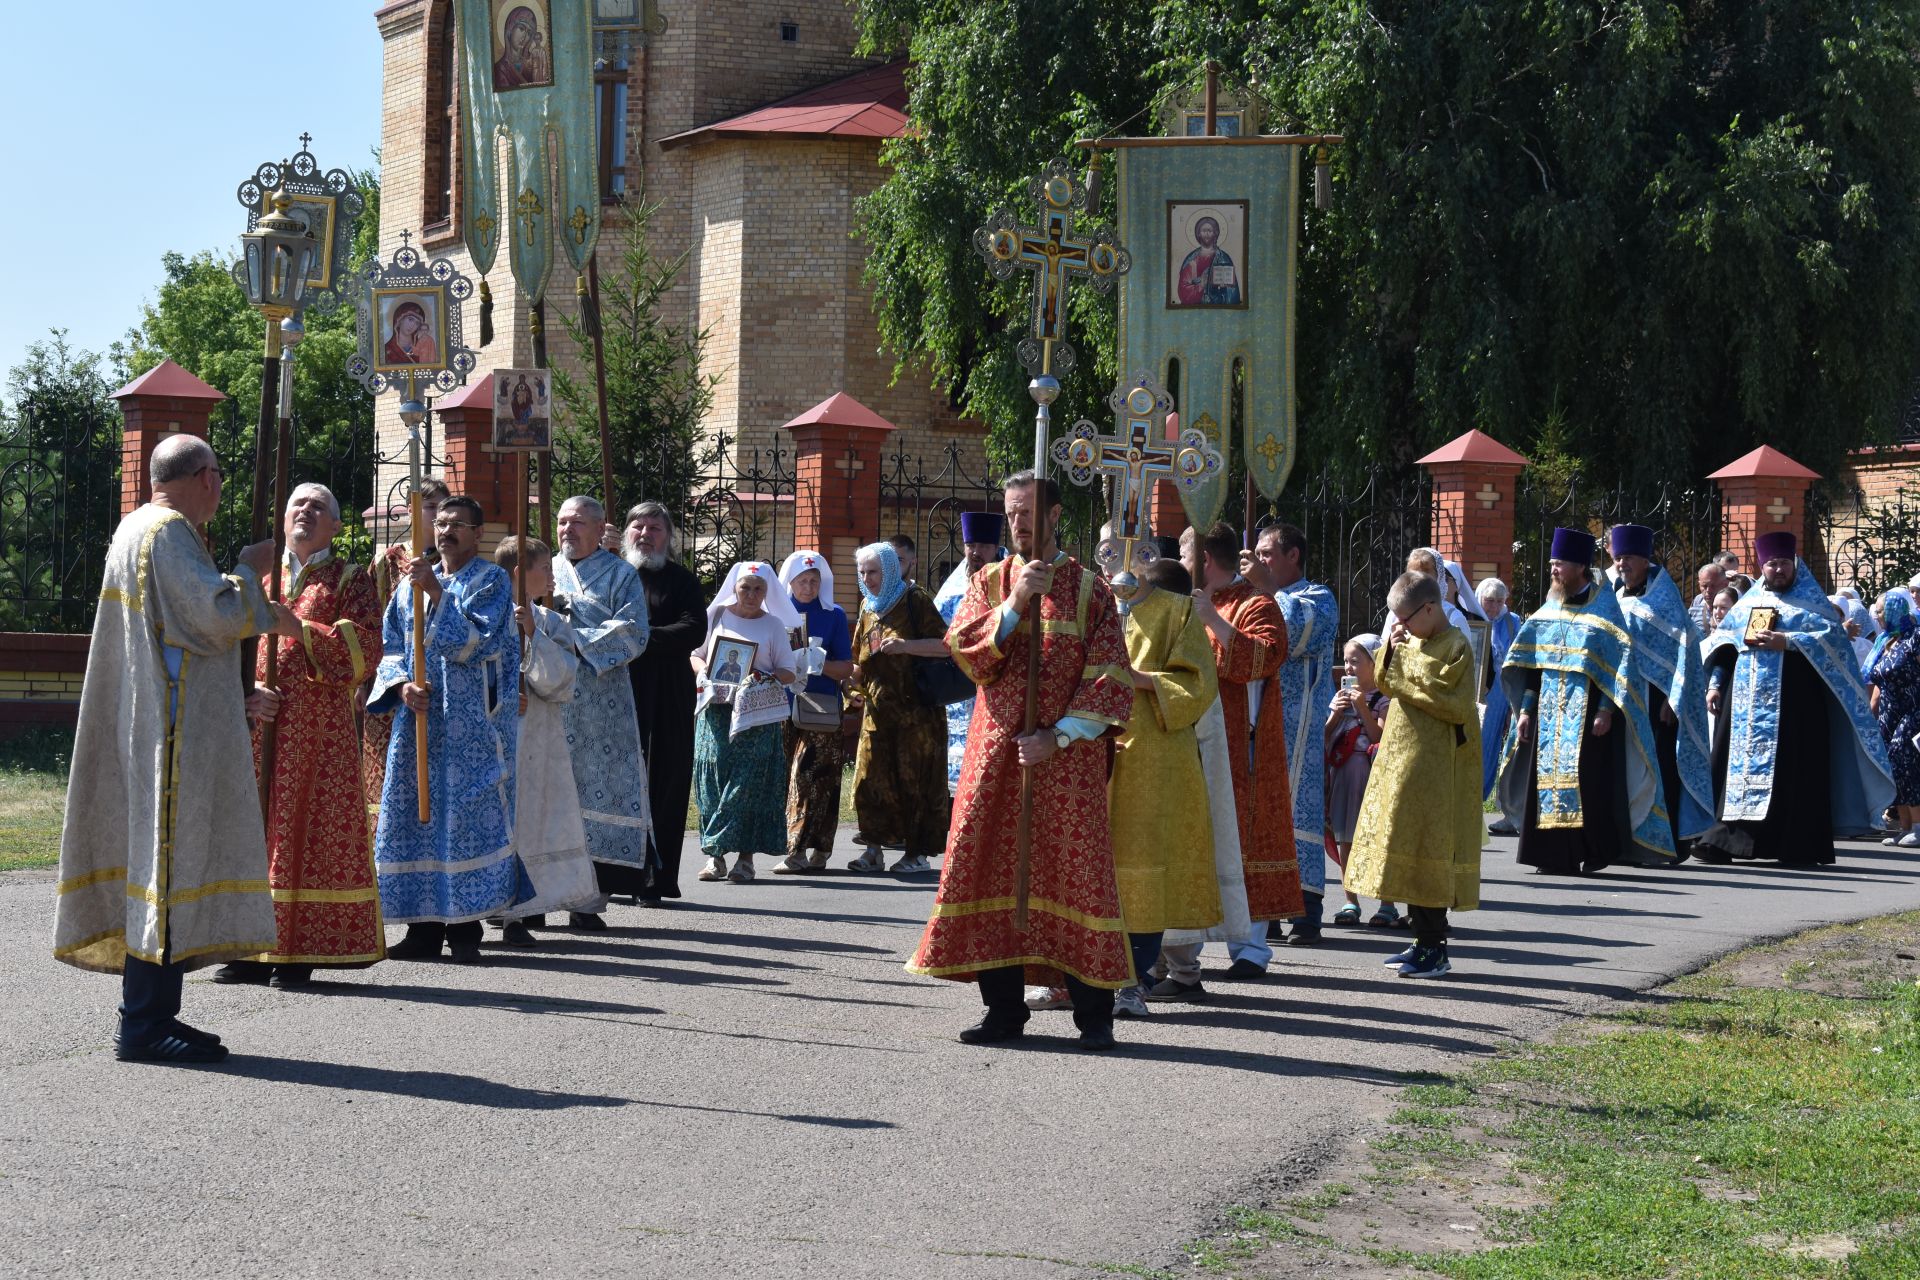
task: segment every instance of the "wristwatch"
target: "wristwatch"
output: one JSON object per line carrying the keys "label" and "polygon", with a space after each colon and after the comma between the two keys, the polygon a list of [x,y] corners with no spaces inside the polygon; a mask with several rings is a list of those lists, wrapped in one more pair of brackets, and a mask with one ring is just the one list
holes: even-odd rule
{"label": "wristwatch", "polygon": [[1074,739],[1056,725],[1053,729],[1053,735],[1058,750],[1064,751],[1073,743]]}

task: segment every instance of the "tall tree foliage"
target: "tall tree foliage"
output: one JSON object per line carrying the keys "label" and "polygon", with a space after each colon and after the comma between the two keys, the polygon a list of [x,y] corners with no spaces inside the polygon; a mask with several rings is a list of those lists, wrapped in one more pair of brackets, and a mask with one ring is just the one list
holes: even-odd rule
{"label": "tall tree foliage", "polygon": [[[143,306],[141,320],[112,352],[127,378],[135,376],[169,358],[233,399],[240,424],[239,452],[251,459],[260,398],[265,322],[230,276],[230,260],[210,250],[187,255],[172,251],[161,258],[164,276],[154,300]],[[372,501],[371,400],[363,388],[345,372],[355,348],[356,287],[350,281],[331,299],[313,304],[303,315],[305,338],[295,351],[294,407],[297,426],[295,477],[334,475],[344,513],[351,521]],[[350,276],[361,272],[377,251],[379,176],[369,169],[353,175],[366,204],[355,227],[346,269]],[[229,489],[243,503],[246,480],[236,475]],[[352,474],[339,462],[357,461]],[[361,449],[355,457],[356,431]]]}
{"label": "tall tree foliage", "polygon": [[[1889,436],[1915,371],[1920,289],[1918,8],[1901,0],[1783,0],[1751,4],[1610,0],[1164,0],[1150,9],[1077,0],[994,0],[981,4],[857,0],[870,48],[911,52],[913,135],[889,144],[890,177],[862,208],[887,343],[965,390],[968,405],[1016,452],[1024,413],[1010,350],[1022,295],[987,278],[965,237],[1029,173],[1093,127],[1113,127],[1212,56],[1259,92],[1280,123],[1341,133],[1333,209],[1307,210],[1299,286],[1299,403],[1307,456],[1405,458],[1475,426],[1550,464],[1632,481],[1695,476],[1764,441],[1830,474],[1847,448]],[[1111,304],[1082,295],[1075,315],[1090,355],[1111,337]],[[1088,399],[1113,378],[1109,362],[1073,386]]]}
{"label": "tall tree foliage", "polygon": [[[667,260],[656,256],[647,243],[646,228],[658,204],[628,205],[620,224],[607,230],[619,240],[619,262],[601,277],[600,304],[609,421],[607,442],[616,494],[625,505],[647,499],[663,502],[684,524],[703,479],[721,456],[718,442],[704,438],[699,425],[712,404],[719,377],[702,369],[703,331],[693,332],[662,320],[662,301],[675,285],[687,261],[686,253]],[[559,469],[584,491],[598,493],[600,472],[597,395],[589,361],[581,378],[558,366],[552,370],[559,421],[555,438]],[[695,554],[695,567],[705,578],[732,561],[736,541],[722,538],[683,548]],[[576,350],[589,351],[591,338],[578,320],[562,308],[556,310]]]}

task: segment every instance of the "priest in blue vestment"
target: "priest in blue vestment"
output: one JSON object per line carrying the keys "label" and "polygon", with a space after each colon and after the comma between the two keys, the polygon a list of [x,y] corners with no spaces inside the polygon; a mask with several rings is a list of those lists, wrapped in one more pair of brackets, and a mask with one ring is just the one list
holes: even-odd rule
{"label": "priest in blue vestment", "polygon": [[1661,775],[1660,797],[1652,820],[1665,820],[1677,851],[1713,824],[1714,798],[1700,637],[1691,620],[1687,602],[1667,571],[1653,562],[1654,531],[1645,525],[1621,524],[1610,530],[1609,549],[1614,562],[1610,577],[1632,640],[1634,661],[1644,687]]}
{"label": "priest in blue vestment", "polygon": [[[633,565],[601,546],[608,520],[602,503],[581,494],[567,499],[558,510],[557,533],[562,554],[554,562],[555,587],[564,600],[579,659],[575,696],[565,709],[566,735],[591,857],[602,894],[641,895],[649,885],[650,794],[629,666],[646,651],[649,638],[649,614],[645,590]],[[595,912],[574,912],[568,917],[575,928],[602,929],[605,921]]]}
{"label": "priest in blue vestment", "polygon": [[[522,875],[513,843],[520,654],[511,580],[503,569],[477,554],[484,514],[476,499],[456,495],[441,502],[433,524],[439,564],[420,556],[402,569],[426,594],[425,682],[412,680],[414,590],[395,590],[384,615],[382,657],[368,695],[367,712],[394,715],[374,851],[382,911],[387,923],[407,923],[407,938],[387,951],[390,959],[436,958],[445,944],[458,964],[478,962],[482,918],[499,913],[513,902]],[[415,718],[426,717],[430,821],[419,821]]]}
{"label": "priest in blue vestment", "polygon": [[1309,548],[1305,532],[1289,524],[1272,524],[1261,531],[1252,553],[1242,552],[1242,574],[1259,589],[1273,595],[1286,624],[1288,644],[1279,670],[1262,691],[1262,715],[1282,717],[1292,797],[1294,837],[1304,903],[1302,914],[1293,920],[1289,945],[1311,945],[1321,940],[1326,877],[1325,835],[1326,817],[1325,720],[1334,695],[1336,670],[1340,668],[1339,605],[1331,589],[1306,577]]}
{"label": "priest in blue vestment", "polygon": [[1596,539],[1584,530],[1556,529],[1552,538],[1550,598],[1519,628],[1501,672],[1504,694],[1517,712],[1507,737],[1497,792],[1502,810],[1519,831],[1519,862],[1547,874],[1590,874],[1613,864],[1670,865],[1676,857],[1666,822],[1650,820],[1657,806],[1659,776],[1651,726],[1627,627],[1613,590],[1591,571]]}
{"label": "priest in blue vestment", "polygon": [[1834,863],[1834,838],[1868,833],[1895,796],[1890,765],[1846,631],[1807,566],[1797,556],[1797,538],[1783,531],[1762,534],[1754,543],[1762,574],[1706,641],[1707,705],[1716,717],[1712,762],[1720,819],[1695,845],[1695,855],[1714,864],[1748,858],[1805,864]]}

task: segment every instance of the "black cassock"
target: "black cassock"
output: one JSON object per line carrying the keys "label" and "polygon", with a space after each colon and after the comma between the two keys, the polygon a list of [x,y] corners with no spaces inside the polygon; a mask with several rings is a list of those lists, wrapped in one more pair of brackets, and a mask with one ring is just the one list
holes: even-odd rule
{"label": "black cassock", "polygon": [[[680,898],[678,875],[693,778],[695,679],[688,657],[705,641],[707,626],[705,599],[696,575],[671,559],[658,570],[639,569],[649,611],[648,647],[628,668],[633,690],[640,738],[648,770],[652,819],[653,883],[647,886],[633,870],[596,864],[603,892],[631,893],[641,898]],[[609,883],[609,870],[619,883]]]}
{"label": "black cassock", "polygon": [[[1773,792],[1764,820],[1721,822],[1705,833],[1695,845],[1695,855],[1705,861],[1723,863],[1733,859],[1764,859],[1803,864],[1832,864],[1835,860],[1831,805],[1831,694],[1819,673],[1805,657],[1790,648],[1783,656]],[[1731,696],[1736,650],[1722,646],[1708,661],[1708,679],[1719,671],[1725,680],[1721,714],[1716,718],[1712,760],[1716,808],[1724,808],[1732,712],[1726,700]]]}
{"label": "black cassock", "polygon": [[[1626,790],[1626,750],[1631,727],[1606,695],[1590,683],[1579,766],[1582,827],[1541,829],[1539,825],[1537,771],[1538,715],[1531,740],[1519,746],[1510,768],[1524,768],[1529,781],[1527,806],[1519,839],[1518,862],[1548,874],[1571,875],[1591,874],[1608,865],[1636,861]],[[1594,718],[1600,710],[1613,711],[1613,724],[1605,736],[1591,733]],[[1528,671],[1528,688],[1538,694],[1541,672]]]}

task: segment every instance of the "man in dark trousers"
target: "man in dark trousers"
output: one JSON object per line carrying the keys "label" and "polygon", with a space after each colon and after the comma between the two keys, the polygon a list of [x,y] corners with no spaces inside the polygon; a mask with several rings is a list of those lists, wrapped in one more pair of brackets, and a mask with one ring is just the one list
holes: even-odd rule
{"label": "man in dark trousers", "polygon": [[622,550],[639,575],[645,591],[650,630],[647,649],[628,665],[643,753],[647,764],[652,821],[650,866],[653,877],[636,898],[641,906],[659,906],[663,898],[680,898],[678,875],[693,774],[695,679],[688,656],[706,640],[705,597],[695,574],[672,558],[675,529],[669,511],[659,502],[645,501],[628,510]]}

